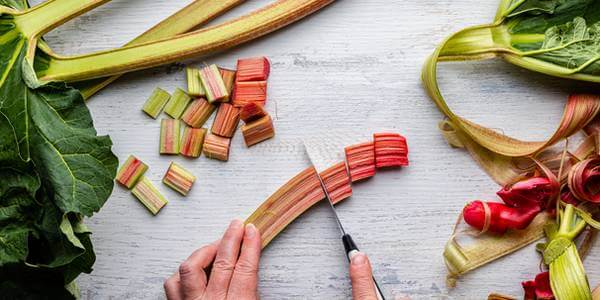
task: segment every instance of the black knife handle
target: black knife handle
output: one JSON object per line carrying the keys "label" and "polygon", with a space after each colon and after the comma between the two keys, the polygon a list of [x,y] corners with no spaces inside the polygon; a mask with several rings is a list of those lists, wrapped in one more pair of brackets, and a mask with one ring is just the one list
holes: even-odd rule
{"label": "black knife handle", "polygon": [[[343,234],[342,239],[346,254],[349,261],[350,261],[353,256],[357,253],[359,252],[359,250],[352,238],[349,234]],[[373,281],[375,285],[376,291],[377,296],[379,300],[385,300],[385,298],[378,283],[377,282],[373,276]]]}

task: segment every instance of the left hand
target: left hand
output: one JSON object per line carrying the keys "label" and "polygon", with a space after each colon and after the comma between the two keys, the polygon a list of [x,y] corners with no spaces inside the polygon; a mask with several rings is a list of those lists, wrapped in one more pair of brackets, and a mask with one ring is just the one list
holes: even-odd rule
{"label": "left hand", "polygon": [[[233,220],[221,239],[197,250],[186,260],[180,265],[179,270],[163,283],[166,295],[168,300],[205,299],[257,299],[258,271],[261,248],[260,233],[254,225],[249,224],[245,226],[241,220]],[[210,277],[204,270],[213,263]]]}

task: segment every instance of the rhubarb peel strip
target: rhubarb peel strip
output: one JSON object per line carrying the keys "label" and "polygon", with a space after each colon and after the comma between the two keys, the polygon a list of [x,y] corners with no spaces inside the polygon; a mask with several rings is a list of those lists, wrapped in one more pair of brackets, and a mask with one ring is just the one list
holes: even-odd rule
{"label": "rhubarb peel strip", "polygon": [[518,250],[527,245],[540,239],[544,236],[543,228],[548,222],[552,222],[552,216],[545,212],[539,214],[525,230],[512,230],[500,236],[491,234],[486,234],[476,237],[475,242],[465,245],[461,244],[454,235],[445,246],[444,255],[445,262],[448,270],[447,283],[448,287],[454,287],[458,277],[468,272],[488,263]]}

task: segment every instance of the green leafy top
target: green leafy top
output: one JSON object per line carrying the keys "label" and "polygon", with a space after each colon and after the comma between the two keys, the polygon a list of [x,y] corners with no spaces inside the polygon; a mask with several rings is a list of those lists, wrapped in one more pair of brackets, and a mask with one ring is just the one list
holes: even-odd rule
{"label": "green leafy top", "polygon": [[[27,40],[15,25],[10,15],[0,15],[0,126],[0,283],[0,294],[26,298],[32,296],[37,289],[46,290],[45,298],[55,294],[61,299],[70,293],[63,288],[82,272],[90,272],[95,258],[87,229],[82,222],[82,216],[90,216],[101,208],[111,194],[118,161],[111,151],[112,142],[107,136],[97,136],[90,114],[79,91],[61,83],[52,83],[34,87],[28,86],[25,77]],[[28,8],[25,1],[0,0],[0,4],[19,9]],[[48,283],[58,281],[58,286]],[[25,276],[14,274],[30,274]]]}

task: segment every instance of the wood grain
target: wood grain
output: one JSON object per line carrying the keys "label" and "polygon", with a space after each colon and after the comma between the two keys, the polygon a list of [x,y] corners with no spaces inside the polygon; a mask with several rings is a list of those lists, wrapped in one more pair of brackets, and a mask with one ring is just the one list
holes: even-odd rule
{"label": "wood grain", "polygon": [[[388,295],[406,294],[415,299],[482,299],[492,291],[521,297],[520,281],[532,278],[538,270],[539,256],[529,247],[465,276],[454,290],[446,290],[442,251],[459,211],[469,199],[494,200],[495,185],[473,162],[465,152],[448,147],[435,127],[442,117],[423,91],[420,81],[421,65],[439,41],[451,33],[466,26],[488,22],[492,19],[499,0],[385,0],[339,1],[317,14],[286,29],[232,51],[191,62],[197,65],[206,62],[234,68],[236,57],[267,55],[273,64],[267,109],[273,117],[277,134],[275,138],[247,150],[239,133],[233,139],[230,160],[226,163],[204,159],[193,160],[158,156],[159,122],[148,118],[140,109],[156,85],[172,92],[177,87],[186,88],[185,72],[179,64],[126,75],[89,101],[98,132],[111,135],[115,145],[114,150],[122,161],[131,153],[150,164],[148,175],[171,201],[155,218],[127,191],[119,186],[101,212],[88,221],[94,233],[92,237],[98,257],[93,274],[80,276],[79,281],[84,299],[163,299],[162,283],[194,249],[218,238],[231,218],[245,218],[278,187],[308,165],[300,140],[326,128],[364,130],[366,134],[383,127],[397,130],[409,139],[411,166],[403,170],[378,173],[374,179],[354,186],[354,197],[339,205],[339,213],[348,230],[370,256],[380,284]],[[440,67],[441,87],[451,106],[462,115],[520,138],[541,139],[553,132],[568,92],[575,84],[535,74],[493,59],[485,62],[450,64]],[[346,299],[351,295],[346,263],[334,220],[325,205],[317,205],[290,226],[262,253],[260,293],[262,299]],[[59,53],[83,53],[120,46],[186,4],[188,0],[115,0],[49,33],[46,38]],[[199,178],[189,196],[184,198],[158,183],[172,159],[194,173]],[[592,286],[600,280],[600,251],[595,247],[585,263]],[[253,0],[218,20],[242,14],[271,1]]]}

